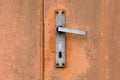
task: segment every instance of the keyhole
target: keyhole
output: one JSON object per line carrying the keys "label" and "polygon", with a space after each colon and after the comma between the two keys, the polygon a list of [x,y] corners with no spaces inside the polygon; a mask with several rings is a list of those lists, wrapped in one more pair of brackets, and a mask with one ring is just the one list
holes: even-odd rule
{"label": "keyhole", "polygon": [[59,58],[62,58],[62,52],[60,50],[59,54]]}

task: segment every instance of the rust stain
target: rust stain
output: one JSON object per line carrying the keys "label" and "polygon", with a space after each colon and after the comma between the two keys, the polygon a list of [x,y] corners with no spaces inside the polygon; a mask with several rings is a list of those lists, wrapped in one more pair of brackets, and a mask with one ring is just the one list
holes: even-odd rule
{"label": "rust stain", "polygon": [[[40,30],[39,32],[40,26],[40,18],[39,20],[40,15],[37,14],[40,9],[39,5],[39,0],[0,0],[0,6],[1,4],[0,11],[0,80],[39,80],[40,78],[40,56],[40,46],[39,48],[40,40]],[[40,12],[38,13],[40,14]]]}
{"label": "rust stain", "polygon": [[[45,6],[45,12],[43,13],[45,13],[44,17],[45,25],[45,33],[44,31],[45,36],[44,43],[45,41],[44,46],[45,44],[44,52],[45,50],[44,60],[45,64],[43,65],[45,66],[44,69],[44,76],[45,80],[62,80],[60,79],[70,80],[74,78],[75,77],[71,77],[75,74],[72,73],[80,74],[83,75],[81,74],[86,74],[90,67],[89,60],[87,57],[84,47],[86,46],[86,38],[84,42],[83,41],[83,46],[82,43],[79,41],[81,40],[76,40],[79,39],[83,39],[79,36],[76,36],[68,34],[65,36],[69,36],[67,37],[66,38],[66,54],[67,58],[66,63],[67,63],[67,67],[63,69],[56,69],[55,66],[55,28],[54,24],[55,18],[54,11],[57,9],[63,9],[67,11],[67,16],[66,18],[70,16],[70,12],[69,11],[64,4],[62,5],[55,5],[60,1],[56,2],[56,4],[49,4],[50,8],[48,9],[50,10],[46,9],[47,8],[49,7]],[[73,27],[69,26],[72,28],[77,28],[75,29],[79,28],[77,24],[76,25],[74,21],[74,24],[70,24],[71,23],[67,21],[67,26],[68,24],[73,25],[75,26]],[[47,3],[45,0],[45,4],[51,3],[53,2],[51,1]],[[79,45],[78,43],[79,43],[81,44]],[[83,48],[81,48],[82,45]],[[78,38],[76,39],[74,38]],[[77,46],[77,50],[76,48]],[[71,43],[72,42],[74,43]],[[52,77],[53,76],[55,77]],[[65,77],[66,76],[68,77]]]}
{"label": "rust stain", "polygon": [[[60,0],[51,0],[49,1],[45,0],[44,5],[44,10],[45,16],[44,14],[45,24],[45,49],[44,47],[45,53],[45,57],[44,61],[45,63],[44,74],[45,80],[52,80],[50,79],[57,80],[107,80],[119,80],[119,78],[118,74],[120,74],[119,69],[118,71],[119,63],[119,59],[118,59],[120,48],[119,50],[120,38],[119,33],[118,33],[120,29],[118,26],[120,25],[119,22],[119,15],[120,9],[118,4],[119,0],[114,1],[110,0],[106,0],[98,1],[94,0],[90,1],[86,0],[82,1],[83,0],[75,0],[77,1],[70,0],[62,1],[64,0],[58,1]],[[86,37],[80,37],[77,35],[70,34],[66,34],[66,58],[67,67],[63,69],[59,69],[55,68],[55,38],[54,15],[54,11],[57,9],[65,9],[66,11],[66,26],[70,28],[80,29],[84,29],[88,31],[88,36]],[[117,72],[115,74],[114,70],[115,71]]]}

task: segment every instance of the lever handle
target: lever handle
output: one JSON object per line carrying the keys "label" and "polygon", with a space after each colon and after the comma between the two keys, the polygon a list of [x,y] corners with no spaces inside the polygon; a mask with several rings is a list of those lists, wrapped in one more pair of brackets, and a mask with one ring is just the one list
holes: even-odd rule
{"label": "lever handle", "polygon": [[85,36],[87,35],[87,31],[83,30],[79,30],[67,28],[65,26],[66,21],[65,20],[65,11],[63,10],[56,10],[55,15],[55,20],[56,34],[56,67],[59,68],[64,68],[66,65],[66,60],[65,62],[66,58],[65,55],[66,51],[65,42],[66,41],[65,39],[65,35],[66,31],[68,33],[76,34],[80,35]]}
{"label": "lever handle", "polygon": [[60,32],[65,32],[69,33],[76,34],[80,35],[85,36],[87,35],[87,31],[83,30],[79,30],[68,28],[60,26],[61,27],[57,27],[57,31]]}

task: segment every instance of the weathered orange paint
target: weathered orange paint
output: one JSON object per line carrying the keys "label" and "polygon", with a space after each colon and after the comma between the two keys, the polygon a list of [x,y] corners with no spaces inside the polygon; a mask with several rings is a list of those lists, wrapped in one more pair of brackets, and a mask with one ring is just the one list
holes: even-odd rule
{"label": "weathered orange paint", "polygon": [[[44,80],[119,80],[120,78],[120,74],[119,70],[120,64],[119,59],[120,53],[119,55],[120,49],[120,33],[119,35],[120,27],[119,29],[120,23],[120,4],[119,6],[120,1],[118,0],[102,0],[100,1],[92,0],[44,0]],[[66,34],[66,68],[56,68],[55,65],[55,25],[55,18],[54,11],[57,9],[62,9],[66,10],[66,27],[72,28],[75,29],[83,29],[88,31],[88,35],[85,37],[77,35],[71,34]]]}
{"label": "weathered orange paint", "polygon": [[[43,80],[43,76],[45,80],[120,80],[120,73],[119,69],[120,65],[120,53],[119,55],[120,49],[120,33],[119,35],[120,27],[119,29],[120,23],[120,9],[119,0],[100,0],[102,1],[93,0],[44,0],[44,17],[43,14],[43,0],[0,0],[0,57],[0,80]],[[70,34],[66,34],[66,64],[67,62],[66,68],[59,68],[59,69],[55,67],[55,28],[54,23],[55,25],[55,18],[54,11],[57,9],[66,9],[66,26],[70,28],[79,29],[84,29],[88,31],[88,37],[83,37],[78,35]],[[43,53],[44,55],[44,67],[43,64]],[[43,36],[44,38],[44,46],[43,44]],[[44,23],[44,29],[43,26],[43,21]],[[43,33],[43,28],[44,30],[44,36]],[[43,52],[43,47],[45,48]],[[43,73],[44,70],[44,75]]]}
{"label": "weathered orange paint", "polygon": [[44,21],[43,10],[44,12],[43,6],[44,8],[43,4],[43,0],[40,0],[40,80],[43,80],[44,76],[44,71],[43,67],[44,69],[44,65],[43,61],[44,55],[43,56],[44,52]]}
{"label": "weathered orange paint", "polygon": [[0,80],[40,80],[40,38],[40,0],[0,0]]}

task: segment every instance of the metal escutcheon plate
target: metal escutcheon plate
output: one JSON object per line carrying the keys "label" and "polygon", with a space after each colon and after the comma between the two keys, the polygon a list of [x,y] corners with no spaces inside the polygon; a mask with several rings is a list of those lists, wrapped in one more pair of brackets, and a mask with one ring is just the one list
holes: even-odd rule
{"label": "metal escutcheon plate", "polygon": [[59,68],[64,68],[66,64],[65,63],[65,33],[58,32],[57,29],[60,25],[60,27],[65,27],[65,11],[63,10],[56,10],[55,13],[55,20],[56,34],[56,67]]}

